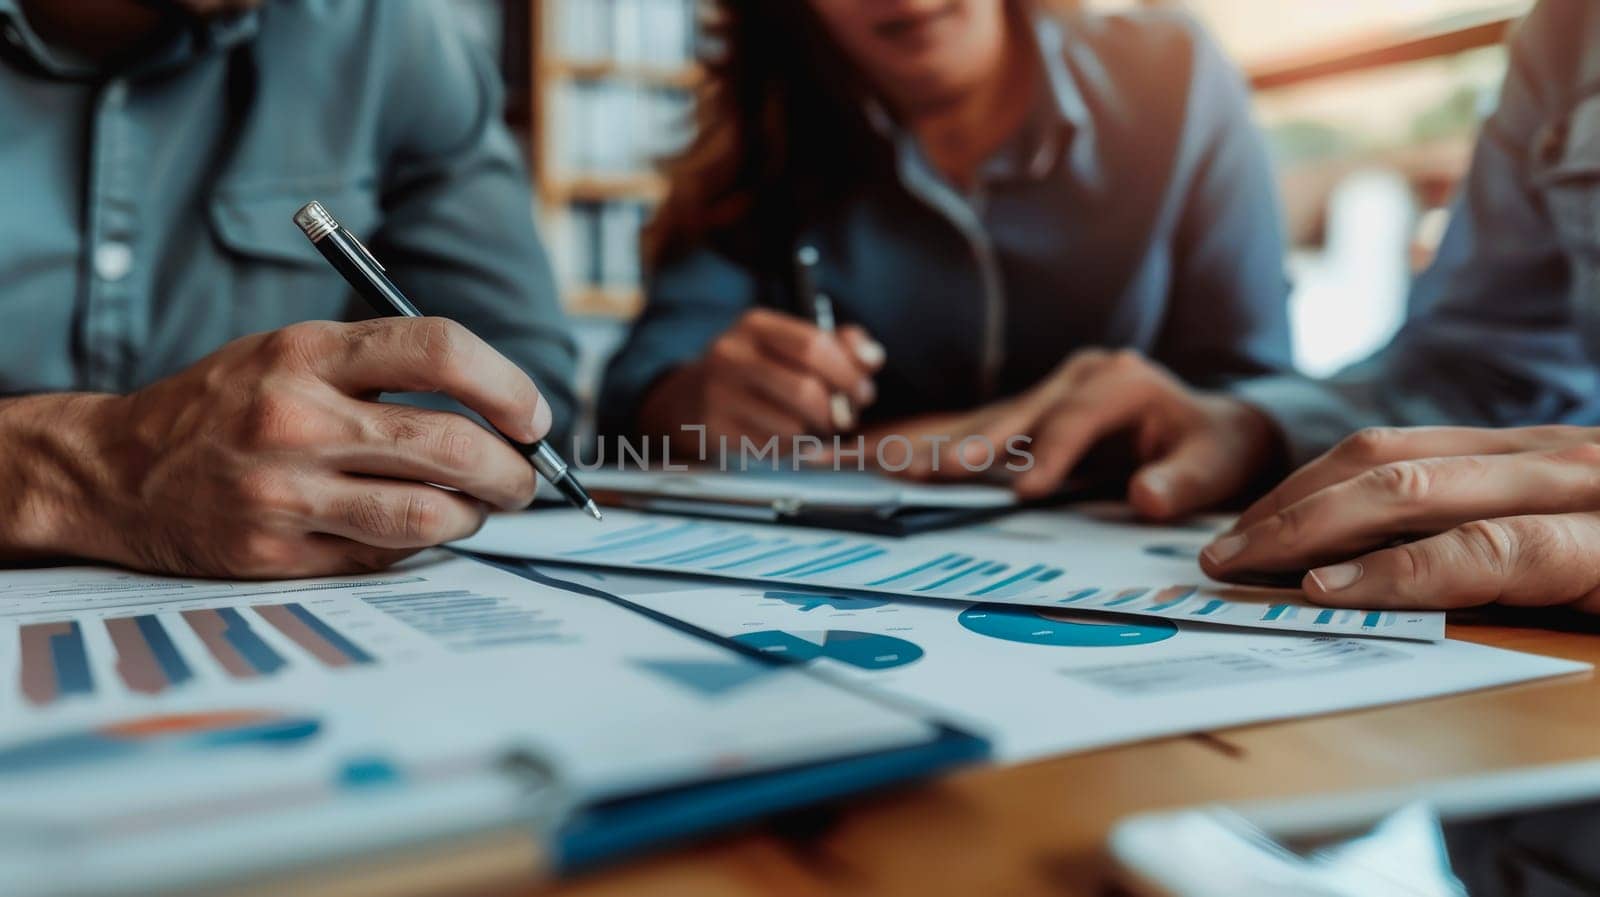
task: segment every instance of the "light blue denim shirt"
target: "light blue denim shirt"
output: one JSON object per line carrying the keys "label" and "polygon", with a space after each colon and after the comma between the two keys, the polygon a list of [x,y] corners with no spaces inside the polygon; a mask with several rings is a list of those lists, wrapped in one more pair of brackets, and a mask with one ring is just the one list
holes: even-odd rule
{"label": "light blue denim shirt", "polygon": [[528,181],[518,150],[502,122],[498,75],[458,28],[447,6],[430,0],[268,0],[260,10],[181,35],[124,71],[100,73],[41,41],[11,0],[0,3],[0,395],[80,390],[122,393],[174,373],[233,338],[303,320],[363,317],[369,313],[291,222],[298,205],[317,198],[370,244],[396,282],[426,310],[462,321],[531,373],[551,402],[557,423],[571,421],[573,354],[548,264],[533,227]]}
{"label": "light blue denim shirt", "polygon": [[1510,426],[1555,422],[1600,424],[1600,168],[1600,4],[1590,0],[1542,0],[1513,38],[1510,69],[1496,110],[1485,124],[1437,260],[1413,287],[1409,319],[1389,347],[1324,383],[1293,377],[1264,378],[1236,386],[1238,394],[1269,412],[1281,424],[1295,463],[1307,462],[1353,431],[1366,426],[1444,424]]}
{"label": "light blue denim shirt", "polygon": [[[925,412],[968,408],[1027,389],[1079,348],[1138,348],[1194,383],[1212,386],[1289,368],[1283,232],[1271,165],[1250,115],[1249,93],[1237,72],[1192,18],[1171,11],[1143,10],[1116,14],[1038,15],[1033,24],[1047,85],[1039,115],[981,171],[976,189],[963,192],[940,176],[912,137],[881,115],[875,125],[893,160],[891,171],[855,186],[814,220],[795,222],[798,239],[820,250],[819,286],[833,298],[840,320],[860,324],[886,346],[888,363],[877,379],[879,401],[864,414],[867,424]],[[608,371],[599,412],[601,433],[631,433],[643,395],[668,371],[697,357],[746,310],[761,305],[796,311],[793,270],[729,248],[739,241],[713,239],[664,263],[650,280],[646,309]],[[768,247],[764,257],[792,258],[793,247]],[[735,237],[753,228],[743,220],[726,230]]]}

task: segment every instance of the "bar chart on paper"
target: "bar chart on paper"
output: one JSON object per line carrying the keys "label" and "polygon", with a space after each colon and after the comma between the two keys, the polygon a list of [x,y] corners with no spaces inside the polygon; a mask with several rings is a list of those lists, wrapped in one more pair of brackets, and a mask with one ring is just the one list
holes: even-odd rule
{"label": "bar chart on paper", "polygon": [[836,590],[845,598],[869,598],[874,594],[1071,608],[1075,612],[1108,612],[1170,620],[1333,635],[1366,635],[1435,641],[1445,637],[1442,613],[1330,610],[1310,606],[1297,592],[1225,587],[1207,580],[1189,553],[1134,527],[1109,528],[1088,523],[1042,542],[1009,541],[960,532],[933,533],[899,539],[794,529],[757,523],[713,522],[618,511],[609,515],[604,529],[578,527],[566,511],[497,515],[478,534],[456,546],[488,554],[559,563],[673,572]]}
{"label": "bar chart on paper", "polygon": [[[40,706],[75,697],[92,697],[104,682],[116,681],[133,694],[155,696],[195,682],[204,664],[213,664],[226,677],[244,680],[275,676],[297,662],[294,654],[262,637],[262,627],[271,627],[299,648],[301,659],[331,668],[375,663],[377,659],[300,603],[211,608],[97,618],[88,615],[69,620],[26,623],[17,628],[20,692],[29,704]],[[108,675],[96,676],[94,654],[106,653]]]}
{"label": "bar chart on paper", "polygon": [[[571,641],[562,618],[536,603],[480,588],[445,588],[417,575],[372,576],[350,581],[266,583],[217,583],[132,576],[115,571],[80,568],[55,575],[13,574],[0,589],[0,674],[14,675],[15,692],[26,706],[37,708],[125,696],[151,698],[209,684],[267,682],[286,676],[337,674],[453,653],[489,650],[505,646]],[[470,561],[453,561],[475,571],[480,565]]]}

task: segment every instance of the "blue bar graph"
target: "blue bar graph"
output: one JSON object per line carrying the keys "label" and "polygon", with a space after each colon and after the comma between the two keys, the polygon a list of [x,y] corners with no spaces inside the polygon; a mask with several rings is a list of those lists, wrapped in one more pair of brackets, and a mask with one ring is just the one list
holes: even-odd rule
{"label": "blue bar graph", "polygon": [[677,551],[651,558],[642,559],[638,563],[678,565],[690,563],[738,549],[748,547],[756,543],[755,539],[746,535],[740,535],[684,550]]}
{"label": "blue bar graph", "polygon": [[[805,569],[816,564],[837,559],[851,554],[859,550],[862,546],[855,546],[818,558],[810,558],[792,566],[763,574],[767,576],[788,576]],[[809,547],[813,550],[819,550],[832,547],[845,541],[841,538],[833,538]]]}
{"label": "blue bar graph", "polygon": [[1315,619],[1315,623],[1319,625],[1324,625],[1334,622],[1335,611],[1328,609],[1320,612]]}
{"label": "blue bar graph", "polygon": [[1027,579],[1044,569],[1042,564],[1033,564],[1005,578],[970,593],[973,597],[986,595],[997,592],[1007,587]]}
{"label": "blue bar graph", "polygon": [[786,545],[788,539],[778,539],[777,544],[782,547],[759,553],[751,557],[739,558],[732,561],[710,567],[711,571],[729,570],[756,564],[769,559],[798,551],[807,546],[795,545]]}
{"label": "blue bar graph", "polygon": [[918,592],[926,592],[947,586],[987,568],[987,563],[982,561],[974,561],[967,569],[961,570],[917,589]]}
{"label": "blue bar graph", "polygon": [[1066,604],[1073,603],[1089,599],[1099,594],[1101,590],[1096,588],[1081,590],[1066,598],[1062,599],[1058,603]]}
{"label": "blue bar graph", "polygon": [[886,549],[873,547],[863,553],[843,561],[836,562],[830,565],[807,571],[807,575],[816,575],[878,558],[888,553]]}
{"label": "blue bar graph", "polygon": [[1222,599],[1213,598],[1200,608],[1192,612],[1196,615],[1210,615],[1225,605]]}
{"label": "blue bar graph", "polygon": [[1377,627],[1382,625],[1383,621],[1383,612],[1369,612],[1364,619],[1363,626],[1368,627]]}
{"label": "blue bar graph", "polygon": [[1290,607],[1289,605],[1278,604],[1270,607],[1262,617],[1263,621],[1276,621],[1283,617],[1285,613]]}
{"label": "blue bar graph", "polygon": [[626,552],[639,547],[686,534],[692,531],[708,529],[700,524],[691,522],[643,534],[633,538],[568,552],[565,556],[578,557]]}
{"label": "blue bar graph", "polygon": [[867,583],[868,586],[882,586],[940,566],[954,555],[947,553],[930,561],[919,564],[895,574]]}

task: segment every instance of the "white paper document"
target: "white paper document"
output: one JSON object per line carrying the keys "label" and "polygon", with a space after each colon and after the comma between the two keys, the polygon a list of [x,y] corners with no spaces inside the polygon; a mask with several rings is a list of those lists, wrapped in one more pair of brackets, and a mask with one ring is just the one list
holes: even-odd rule
{"label": "white paper document", "polygon": [[1173,734],[1400,702],[1581,671],[1586,665],[1448,640],[1434,643],[1224,630],[1181,622],[982,602],[921,601],[773,586],[761,588],[688,579],[545,566],[541,573],[607,591],[766,653],[787,658],[904,699],[989,738],[999,759],[1020,760]]}
{"label": "white paper document", "polygon": [[[0,576],[0,880],[4,893],[54,893],[59,882],[114,889],[133,867],[144,885],[210,865],[304,860],[308,849],[352,844],[388,825],[441,823],[513,800],[516,790],[429,789],[526,755],[550,766],[577,803],[930,740],[936,729],[913,715],[794,670],[763,664],[604,600],[543,585],[438,551],[379,575],[273,583],[227,583],[159,578],[89,567],[10,572]],[[416,795],[408,815],[356,823],[365,794]]]}
{"label": "white paper document", "polygon": [[1333,635],[1362,635],[1434,641],[1444,638],[1444,614],[1439,612],[1330,609],[1309,604],[1297,591],[1229,587],[1207,579],[1198,566],[1197,556],[1209,539],[1209,530],[1131,525],[1112,505],[1079,510],[1023,513],[988,524],[897,539],[741,522],[714,522],[609,510],[603,526],[565,508],[494,516],[479,533],[455,546],[478,552],[533,560],[666,572],[917,597],[1064,608],[1082,612],[1108,612],[1208,624]]}
{"label": "white paper document", "polygon": [[585,486],[592,492],[616,492],[634,496],[762,506],[784,513],[815,509],[891,512],[911,508],[944,508],[977,510],[1014,507],[1018,503],[1015,492],[1005,487],[985,484],[949,484],[925,485],[872,472],[858,471],[752,469],[748,471],[600,469],[582,473]]}

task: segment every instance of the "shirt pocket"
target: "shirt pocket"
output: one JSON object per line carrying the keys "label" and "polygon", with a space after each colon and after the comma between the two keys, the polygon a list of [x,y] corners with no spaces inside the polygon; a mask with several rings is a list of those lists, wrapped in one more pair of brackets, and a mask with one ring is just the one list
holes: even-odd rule
{"label": "shirt pocket", "polygon": [[311,199],[319,200],[350,230],[366,241],[382,215],[374,192],[359,186],[329,187],[278,182],[267,184],[236,184],[219,187],[209,200],[208,221],[223,259],[236,335],[274,329],[302,320],[339,320],[346,316],[352,291],[292,220],[295,212]]}

